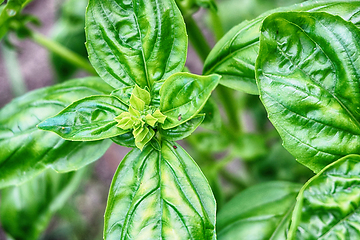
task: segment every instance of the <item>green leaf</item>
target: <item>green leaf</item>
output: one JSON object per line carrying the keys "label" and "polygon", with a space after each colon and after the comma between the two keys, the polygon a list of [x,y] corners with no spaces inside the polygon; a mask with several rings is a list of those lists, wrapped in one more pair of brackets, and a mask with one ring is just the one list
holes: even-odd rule
{"label": "green leaf", "polygon": [[151,128],[146,127],[142,126],[139,126],[133,130],[133,134],[135,138],[135,143],[136,147],[142,150],[145,145],[152,139],[155,134],[155,131]]}
{"label": "green leaf", "polygon": [[2,227],[6,233],[16,240],[37,240],[42,232],[46,229],[54,213],[62,207],[70,196],[74,193],[86,175],[88,168],[84,168],[78,171],[63,174],[59,174],[50,169],[49,169],[39,175],[35,178],[18,187],[7,188],[2,191],[2,196],[0,208],[0,216]]}
{"label": "green leaf", "polygon": [[131,118],[131,114],[128,112],[122,112],[120,115],[114,118],[118,123],[117,127],[122,128],[120,129],[127,130],[132,129],[134,124],[134,120]]}
{"label": "green leaf", "polygon": [[220,80],[220,76],[216,75],[206,76],[200,76],[188,73],[176,73],[167,79],[161,88],[160,93],[160,110],[167,118],[161,128],[167,129],[175,127],[187,121],[196,115],[204,106],[208,99]]}
{"label": "green leaf", "polygon": [[79,141],[91,141],[114,137],[122,134],[128,131],[116,126],[117,122],[114,118],[127,111],[128,106],[123,103],[117,98],[113,96],[107,96],[94,96],[86,97],[75,102],[70,105],[53,117],[47,119],[39,124],[38,127],[40,129],[54,132],[66,140]]}
{"label": "green leaf", "polygon": [[142,150],[134,149],[122,160],[115,174],[110,190],[105,216],[104,240],[121,239],[215,239],[215,200],[206,179],[194,161],[180,146],[172,142],[162,142],[161,151],[154,150],[150,144]]}
{"label": "green leaf", "polygon": [[[133,90],[132,94],[143,101],[146,104],[144,105],[148,105],[150,104],[151,96],[150,98],[150,93],[146,90],[141,88],[136,85],[135,86]],[[131,99],[130,100],[131,102]]]}
{"label": "green leaf", "polygon": [[160,107],[160,93],[159,93],[162,86],[165,80],[160,81],[156,82],[155,82],[152,89],[151,90],[151,95],[152,97],[150,105],[155,107],[158,108]]}
{"label": "green leaf", "polygon": [[153,117],[157,119],[157,121],[163,124],[165,121],[167,117],[163,114],[161,113],[159,109],[157,109],[152,115]]}
{"label": "green leaf", "polygon": [[94,0],[90,0],[86,15],[86,26],[87,48],[90,60],[95,69],[103,79],[115,88],[120,88],[128,86],[132,86],[136,84],[142,88],[146,86],[151,90],[156,81],[167,78],[172,74],[180,71],[184,68],[187,50],[187,36],[184,22],[180,12],[173,0],[150,0],[131,1],[109,0],[100,1]]}
{"label": "green leaf", "polygon": [[257,18],[251,21],[246,21],[236,26],[232,29],[217,43],[208,56],[204,65],[204,74],[210,74],[215,73],[222,76],[220,83],[228,87],[251,94],[258,94],[255,78],[255,62],[259,52],[259,44],[260,28],[263,21],[266,17],[275,12],[300,11],[321,11],[340,16],[346,20],[350,21],[359,26],[360,1],[356,0],[352,1],[344,0],[319,0],[317,1],[310,1],[284,8],[280,8],[266,12]]}
{"label": "green leaf", "polygon": [[129,132],[124,134],[111,138],[112,141],[119,145],[126,147],[132,148],[136,148],[135,141],[135,139],[132,133],[133,132]]}
{"label": "green leaf", "polygon": [[359,227],[360,221],[360,190],[359,186],[360,182],[360,156],[356,155],[351,155],[340,159],[325,168],[318,174],[307,182],[301,190],[297,198],[297,202],[293,213],[291,225],[288,236],[289,240],[298,239],[296,240],[309,239],[323,240],[342,239],[351,240],[360,239]]}
{"label": "green leaf", "polygon": [[187,137],[192,134],[203,121],[206,117],[203,115],[198,115],[188,121],[181,124],[176,127],[169,129],[165,129],[167,130],[161,129],[159,130],[161,135],[168,140],[173,141],[175,141],[183,139]]}
{"label": "green leaf", "polygon": [[225,204],[217,216],[217,234],[219,240],[251,239],[252,240],[285,240],[287,228],[291,218],[291,213],[295,206],[296,196],[301,188],[300,184],[279,181],[277,182],[268,182],[253,186],[243,191]]}
{"label": "green leaf", "polygon": [[145,122],[152,127],[154,127],[158,120],[158,119],[149,114],[148,113],[145,117]]}
{"label": "green leaf", "polygon": [[113,89],[99,78],[85,78],[69,81],[65,83],[33,91],[21,97],[17,98],[0,110],[0,188],[24,182],[48,168],[52,168],[60,172],[72,171],[80,168],[96,160],[103,155],[111,143],[111,141],[77,142],[67,141],[53,133],[37,129],[36,125],[45,119],[56,114],[74,101],[92,95],[109,94]]}
{"label": "green leaf", "polygon": [[117,97],[123,102],[128,105],[130,105],[130,100],[132,92],[133,92],[134,86],[128,86],[130,87],[125,87],[114,90],[111,94],[112,95]]}
{"label": "green leaf", "polygon": [[262,28],[261,47],[257,64],[257,73],[258,83],[261,99],[267,110],[271,121],[277,129],[284,142],[285,148],[301,163],[316,172],[340,157],[353,153],[360,153],[360,95],[359,91],[360,67],[360,30],[352,24],[338,17],[325,13],[307,13],[279,13],[272,15],[265,20]]}
{"label": "green leaf", "polygon": [[133,94],[132,94],[130,98],[130,105],[135,109],[139,111],[143,111],[145,108],[145,102]]}

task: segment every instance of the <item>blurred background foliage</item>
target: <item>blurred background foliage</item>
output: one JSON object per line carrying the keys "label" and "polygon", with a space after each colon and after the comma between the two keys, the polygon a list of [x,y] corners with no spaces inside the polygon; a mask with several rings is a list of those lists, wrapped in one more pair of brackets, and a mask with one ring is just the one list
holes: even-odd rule
{"label": "blurred background foliage", "polygon": [[[280,180],[303,183],[313,175],[311,171],[296,162],[294,158],[282,147],[280,137],[267,119],[267,115],[263,106],[257,96],[249,95],[224,88],[218,88],[203,110],[207,115],[206,119],[199,129],[185,141],[181,142],[200,166],[209,181],[218,203],[218,210],[236,194],[249,187],[265,181]],[[2,190],[0,216],[2,228],[12,235],[9,239],[39,239],[48,240],[67,239],[71,240],[92,239],[102,239],[103,215],[106,203],[108,189],[113,175],[119,162],[129,150],[114,144],[97,163],[78,172],[59,175],[49,170],[23,185]],[[32,25],[30,31],[39,31],[38,38],[26,32],[13,30],[18,34],[7,34],[1,42],[0,79],[0,108],[12,99],[30,90],[64,81],[76,77],[87,76],[86,72],[79,68],[59,54],[59,50],[46,46],[47,41],[54,42],[87,59],[87,53],[85,48],[84,17],[87,0],[34,0],[22,12],[35,17],[25,22],[41,23],[40,27]],[[225,32],[245,20],[251,20],[267,10],[302,2],[299,0],[217,0],[218,22]],[[210,44],[216,42],[216,32],[211,31],[216,28],[211,16],[211,10],[201,9],[194,16]],[[202,62],[190,46],[186,66],[191,72],[200,74],[202,70]],[[232,102],[222,99],[218,91],[226,91],[227,96],[231,96]],[[226,111],[232,111],[234,118],[227,119]],[[5,239],[4,230],[0,235],[0,239]]]}

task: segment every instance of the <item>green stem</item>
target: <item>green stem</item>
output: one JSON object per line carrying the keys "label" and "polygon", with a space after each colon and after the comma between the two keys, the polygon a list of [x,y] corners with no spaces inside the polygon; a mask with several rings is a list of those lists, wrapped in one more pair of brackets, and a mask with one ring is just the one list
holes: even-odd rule
{"label": "green stem", "polygon": [[50,51],[58,55],[74,65],[80,68],[85,70],[89,73],[93,75],[97,75],[96,71],[94,69],[91,65],[88,60],[77,54],[65,47],[55,41],[52,40],[39,33],[33,32],[32,31],[31,38],[32,40],[38,44],[44,47]]}
{"label": "green stem", "polygon": [[1,44],[1,47],[3,58],[5,65],[6,72],[8,76],[10,87],[11,85],[12,92],[15,97],[21,96],[27,92],[27,89],[23,78],[21,74],[21,70],[18,63],[16,51],[10,48],[3,44]]}
{"label": "green stem", "polygon": [[223,26],[222,28],[221,20],[216,10],[210,10],[210,15],[213,28],[213,30],[215,37],[217,41],[221,39],[223,37],[224,33]]}
{"label": "green stem", "polygon": [[206,39],[198,26],[194,20],[191,15],[185,15],[184,18],[188,33],[191,44],[199,56],[203,63],[210,52],[211,49]]}
{"label": "green stem", "polygon": [[242,131],[241,126],[239,119],[238,113],[238,109],[235,103],[234,95],[234,91],[222,85],[218,85],[216,89],[216,92],[220,101],[221,101],[227,116],[229,124],[234,132],[234,134],[238,133]]}
{"label": "green stem", "polygon": [[[186,11],[182,11],[184,15],[184,19],[186,24],[190,41],[195,50],[203,62],[204,62],[209,53],[211,49],[203,34],[198,26],[190,14],[186,14]],[[222,102],[229,120],[229,122],[232,127],[236,132],[240,132],[240,127],[237,108],[234,104],[235,101],[233,97],[233,91],[219,84],[216,90],[220,99]]]}

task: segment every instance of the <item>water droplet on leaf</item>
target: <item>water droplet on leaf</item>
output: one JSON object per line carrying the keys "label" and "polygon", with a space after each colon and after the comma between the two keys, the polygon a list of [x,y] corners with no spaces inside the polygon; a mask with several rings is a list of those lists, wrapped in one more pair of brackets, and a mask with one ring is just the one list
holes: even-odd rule
{"label": "water droplet on leaf", "polygon": [[7,9],[7,13],[9,17],[10,16],[11,17],[16,15],[16,11],[13,9]]}

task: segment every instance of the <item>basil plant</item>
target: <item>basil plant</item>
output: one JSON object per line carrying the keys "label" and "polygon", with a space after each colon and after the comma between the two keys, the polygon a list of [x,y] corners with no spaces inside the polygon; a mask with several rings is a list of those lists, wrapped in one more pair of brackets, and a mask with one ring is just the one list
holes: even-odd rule
{"label": "basil plant", "polygon": [[220,75],[200,76],[183,72],[187,51],[187,36],[184,20],[175,2],[171,0],[154,1],[140,1],[135,4],[130,1],[106,1],[90,0],[86,14],[86,45],[91,63],[100,76],[74,80],[65,83],[31,92],[13,101],[0,111],[1,165],[0,184],[2,188],[23,183],[47,169],[53,169],[58,172],[66,172],[76,170],[96,160],[103,155],[112,142],[133,148],[121,162],[114,176],[110,189],[105,216],[104,239],[215,239],[215,217],[216,207],[215,200],[208,182],[195,162],[183,148],[175,142],[191,134],[204,119],[204,114],[199,114],[219,81]]}
{"label": "basil plant", "polygon": [[[120,162],[111,184],[104,219],[103,239],[164,239],[225,240],[229,239],[264,240],[339,240],[360,240],[360,12],[360,1],[330,0],[310,1],[266,12],[253,20],[240,23],[223,36],[208,54],[205,46],[198,46],[197,51],[205,53],[203,75],[188,73],[185,67],[188,43],[187,28],[191,42],[202,41],[202,34],[194,36],[193,13],[200,7],[208,8],[215,17],[217,9],[216,1],[134,0],[89,0],[85,18],[86,46],[90,61],[98,76],[71,80],[63,83],[33,91],[15,99],[0,110],[0,188],[4,188],[0,210],[1,223],[6,232],[14,239],[36,239],[49,223],[51,216],[76,188],[86,174],[87,166],[101,157],[113,142],[133,149]],[[202,123],[218,117],[205,115],[214,103],[210,96],[219,84],[248,95],[258,95],[285,148],[303,165],[313,171],[313,176],[303,186],[300,182],[273,181],[250,186],[225,203],[217,213],[216,200],[222,199],[209,173],[209,182],[191,156],[176,142],[190,136]],[[265,145],[243,133],[241,143],[252,141],[253,146],[243,156],[263,158],[267,154]],[[10,1],[2,9],[0,19],[4,24],[0,30],[2,38],[12,25],[5,25],[14,18],[5,14],[12,5],[20,8],[31,1]],[[236,133],[220,132],[229,135],[227,142],[234,141]],[[225,102],[224,110],[228,110],[233,103]],[[15,196],[21,196],[22,202],[14,203]],[[265,154],[256,155],[250,152],[263,150]],[[212,147],[221,149],[218,141]],[[18,217],[20,211],[26,218]]]}

